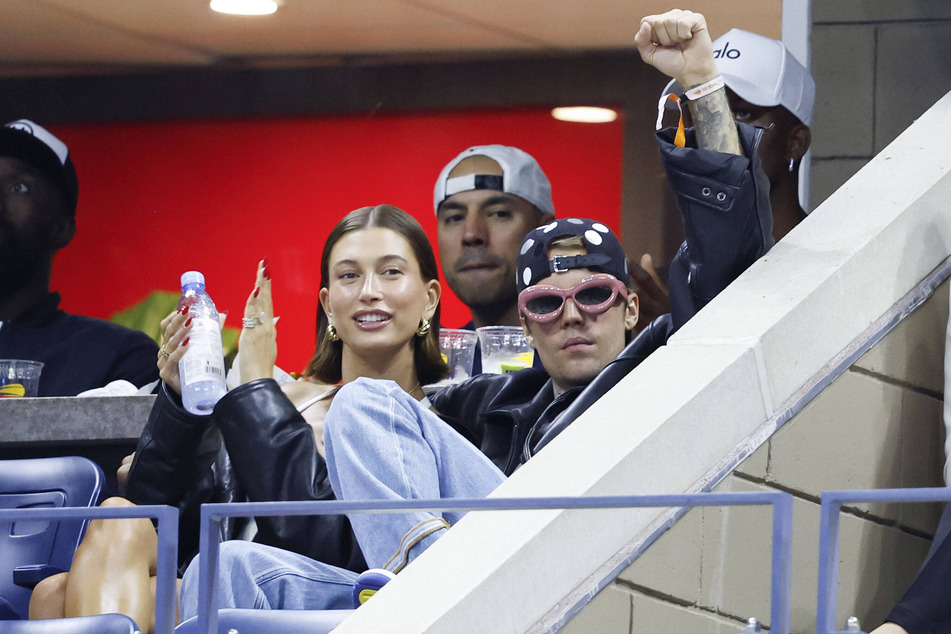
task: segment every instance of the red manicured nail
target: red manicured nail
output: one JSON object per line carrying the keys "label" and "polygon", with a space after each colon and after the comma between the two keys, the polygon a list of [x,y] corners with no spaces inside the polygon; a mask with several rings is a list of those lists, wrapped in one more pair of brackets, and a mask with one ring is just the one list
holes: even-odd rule
{"label": "red manicured nail", "polygon": [[188,305],[184,305],[181,310],[181,314],[183,315],[187,314],[189,310],[189,306]]}
{"label": "red manicured nail", "polygon": [[189,318],[185,323],[184,326],[186,327],[190,326],[193,320],[193,318]]}
{"label": "red manicured nail", "polygon": [[258,297],[260,291],[260,287],[256,287],[253,293],[253,297],[256,298]]}
{"label": "red manicured nail", "polygon": [[269,263],[268,257],[265,257],[263,260],[263,267],[266,269],[268,267]]}
{"label": "red manicured nail", "polygon": [[271,273],[269,267],[270,266],[265,266],[265,268],[263,274],[266,279],[270,280],[271,278]]}
{"label": "red manicured nail", "polygon": [[182,343],[181,346],[184,347],[189,343],[190,339],[190,337],[186,337]]}

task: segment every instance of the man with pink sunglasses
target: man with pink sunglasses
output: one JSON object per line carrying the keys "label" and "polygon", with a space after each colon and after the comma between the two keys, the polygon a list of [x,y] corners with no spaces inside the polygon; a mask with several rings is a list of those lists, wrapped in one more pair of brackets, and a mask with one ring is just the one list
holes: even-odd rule
{"label": "man with pink sunglasses", "polygon": [[603,224],[585,219],[569,218],[558,220],[533,230],[526,237],[519,260],[518,281],[518,304],[521,323],[532,347],[536,349],[552,379],[554,397],[559,396],[569,390],[587,386],[609,362],[617,356],[627,343],[627,336],[638,320],[638,296],[629,289],[630,279],[623,251],[613,233]]}

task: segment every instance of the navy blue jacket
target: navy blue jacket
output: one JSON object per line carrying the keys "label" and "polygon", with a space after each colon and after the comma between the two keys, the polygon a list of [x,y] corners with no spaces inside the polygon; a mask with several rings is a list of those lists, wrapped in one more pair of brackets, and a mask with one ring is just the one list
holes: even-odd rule
{"label": "navy blue jacket", "polygon": [[951,503],[945,510],[933,541],[930,551],[912,584],[885,620],[900,625],[911,634],[943,634],[951,632],[951,600],[948,595],[948,586],[951,579]]}
{"label": "navy blue jacket", "polygon": [[0,358],[41,361],[45,364],[41,371],[38,396],[72,396],[89,389],[101,387],[114,380],[124,379],[139,387],[159,379],[156,363],[158,347],[152,339],[145,334],[104,320],[69,314],[57,308],[61,297],[54,291],[16,320],[4,321],[0,327]]}

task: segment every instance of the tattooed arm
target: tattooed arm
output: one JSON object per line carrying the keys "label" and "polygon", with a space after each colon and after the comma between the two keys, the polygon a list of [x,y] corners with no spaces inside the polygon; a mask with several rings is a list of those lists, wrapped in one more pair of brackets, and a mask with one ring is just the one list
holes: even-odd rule
{"label": "tattooed arm", "polygon": [[[712,43],[703,15],[688,11],[674,10],[664,14],[648,16],[642,19],[635,41],[643,60],[674,79],[688,91],[703,85],[719,75],[713,55]],[[720,89],[694,100],[687,101],[695,126],[698,144],[701,149],[739,155],[743,155],[738,133],[728,102],[725,90]]]}
{"label": "tattooed arm", "polygon": [[[726,91],[722,89],[695,100],[688,100],[689,107],[696,132],[698,146],[702,149],[738,155],[743,155],[739,137],[734,118],[729,105]],[[688,90],[694,86],[687,86]]]}

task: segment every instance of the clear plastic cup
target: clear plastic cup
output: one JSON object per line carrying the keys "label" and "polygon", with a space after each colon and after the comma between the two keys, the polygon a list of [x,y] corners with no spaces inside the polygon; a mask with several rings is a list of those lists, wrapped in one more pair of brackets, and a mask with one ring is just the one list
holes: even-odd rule
{"label": "clear plastic cup", "polygon": [[38,361],[9,359],[0,359],[0,398],[11,397],[36,397],[38,393],[39,380],[41,371],[44,364]]}
{"label": "clear plastic cup", "polygon": [[477,329],[481,349],[482,369],[483,373],[494,373],[499,374],[533,366],[534,354],[521,327],[511,326],[488,326]]}
{"label": "clear plastic cup", "polygon": [[450,374],[447,380],[454,383],[471,377],[475,350],[478,338],[474,331],[462,329],[453,329],[441,328],[439,335],[439,343],[443,357],[450,369]]}

